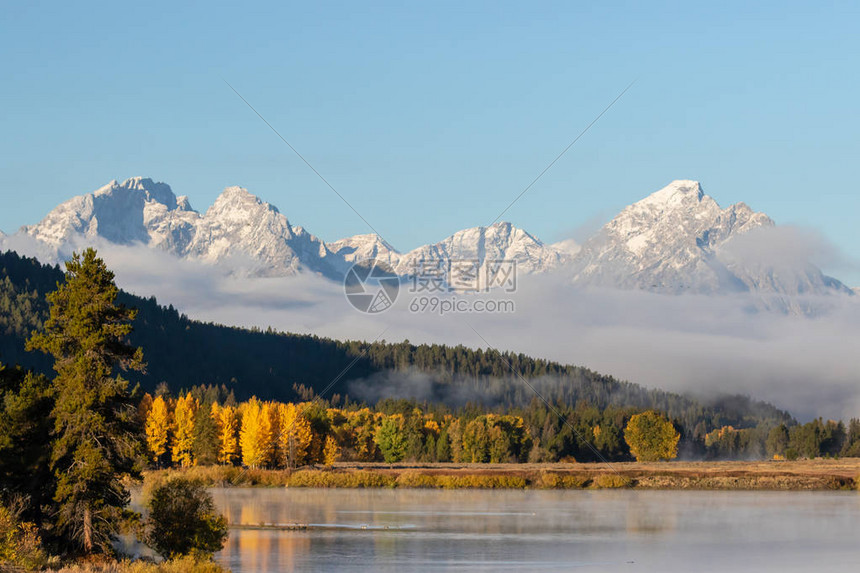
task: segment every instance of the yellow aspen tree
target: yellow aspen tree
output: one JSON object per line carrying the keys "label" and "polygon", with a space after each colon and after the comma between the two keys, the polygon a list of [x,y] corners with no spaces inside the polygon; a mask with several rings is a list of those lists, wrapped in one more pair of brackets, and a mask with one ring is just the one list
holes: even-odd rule
{"label": "yellow aspen tree", "polygon": [[287,467],[291,469],[304,464],[307,458],[308,451],[313,437],[310,424],[295,403],[279,404],[280,425],[279,449]]}
{"label": "yellow aspen tree", "polygon": [[213,413],[217,411],[217,420],[219,436],[218,463],[231,465],[238,461],[240,452],[239,443],[240,416],[239,411],[236,407],[230,406],[223,406],[219,407],[213,403]]}
{"label": "yellow aspen tree", "polygon": [[263,423],[264,416],[263,403],[254,397],[241,405],[241,419],[240,442],[242,461],[245,466],[252,468],[262,467],[265,462],[265,450],[262,437],[264,432]]}
{"label": "yellow aspen tree", "polygon": [[336,441],[332,435],[327,435],[325,440],[325,444],[323,450],[323,461],[326,466],[332,466],[337,460],[340,454],[340,449]]}
{"label": "yellow aspen tree", "polygon": [[174,463],[178,463],[183,467],[191,467],[195,462],[192,452],[194,439],[194,420],[198,407],[198,401],[189,393],[177,399],[174,413],[172,457]]}
{"label": "yellow aspen tree", "polygon": [[632,415],[624,431],[624,437],[631,452],[639,462],[666,460],[674,459],[677,455],[678,445],[680,436],[671,422],[655,411],[650,410],[640,414]]}
{"label": "yellow aspen tree", "polygon": [[273,402],[264,402],[262,410],[262,415],[261,438],[262,442],[261,447],[263,451],[263,464],[268,467],[276,466],[278,459],[279,436],[280,430],[279,403]]}
{"label": "yellow aspen tree", "polygon": [[221,406],[216,402],[212,402],[210,410],[210,416],[214,424],[216,433],[216,452],[215,450],[216,463],[220,463],[221,443]]}
{"label": "yellow aspen tree", "polygon": [[216,428],[220,430],[220,412],[221,406],[216,402],[212,402],[210,410],[210,414],[214,422],[215,422]]}
{"label": "yellow aspen tree", "polygon": [[158,396],[152,402],[149,408],[145,423],[145,430],[147,446],[156,464],[159,465],[167,451],[169,426],[169,413],[167,405],[162,397]]}

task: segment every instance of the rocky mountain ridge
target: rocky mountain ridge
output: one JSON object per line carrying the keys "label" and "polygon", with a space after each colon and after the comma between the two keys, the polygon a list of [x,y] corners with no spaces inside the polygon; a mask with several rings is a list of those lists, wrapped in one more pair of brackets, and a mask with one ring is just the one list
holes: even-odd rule
{"label": "rocky mountain ridge", "polygon": [[402,254],[375,234],[358,235],[327,243],[291,222],[279,210],[240,187],[227,187],[203,214],[193,209],[187,196],[176,196],[168,185],[137,176],[120,183],[114,180],[94,192],[74,197],[55,208],[38,224],[22,227],[20,233],[56,250],[59,259],[72,247],[97,239],[120,245],[144,244],[182,258],[225,267],[253,276],[287,276],[306,271],[339,281],[354,262],[371,258],[385,262],[403,277],[422,267],[446,265],[450,261],[470,261],[481,273],[497,261],[516,261],[518,274],[564,273],[573,286],[648,290],[665,294],[753,292],[790,296],[805,294],[855,294],[852,290],[811,265],[787,270],[739,256],[733,245],[775,225],[768,216],[740,203],[722,209],[696,181],[678,180],[626,208],[581,245],[568,240],[549,246],[527,232],[507,222],[461,230],[443,240]]}

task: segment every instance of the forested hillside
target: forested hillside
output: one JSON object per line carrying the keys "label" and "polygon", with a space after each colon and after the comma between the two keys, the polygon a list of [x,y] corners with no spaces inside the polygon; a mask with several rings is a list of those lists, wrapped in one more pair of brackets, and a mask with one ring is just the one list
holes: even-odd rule
{"label": "forested hillside", "polygon": [[[388,343],[343,342],[311,336],[235,328],[191,320],[171,307],[160,306],[154,298],[145,299],[122,292],[118,301],[139,310],[130,342],[143,348],[147,366],[146,373],[131,373],[129,378],[151,393],[163,381],[174,391],[200,385],[224,384],[242,401],[254,395],[262,399],[288,401],[303,398],[296,389],[304,387],[318,393],[355,361],[327,394],[356,397],[354,382],[360,378],[363,389],[373,389],[373,384],[397,384],[397,380],[421,373],[430,381],[423,398],[427,402],[475,401],[500,408],[528,405],[535,397],[531,389],[511,373],[510,365],[520,375],[535,382],[546,399],[570,408],[583,403],[601,410],[611,407],[653,408],[667,413],[684,427],[686,434],[701,437],[711,430],[729,425],[739,428],[792,421],[789,415],[767,404],[736,395],[706,404],[690,397],[657,390],[651,390],[579,367],[524,356],[440,345],[413,345],[408,342]],[[47,311],[44,295],[54,289],[63,276],[61,270],[9,252],[0,255],[0,361],[47,373],[51,364],[42,354],[24,352],[24,341],[31,331],[41,325]]]}

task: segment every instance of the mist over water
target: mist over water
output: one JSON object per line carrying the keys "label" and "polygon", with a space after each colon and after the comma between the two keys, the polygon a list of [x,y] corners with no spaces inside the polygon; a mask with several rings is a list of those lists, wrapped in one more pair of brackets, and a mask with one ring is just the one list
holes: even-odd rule
{"label": "mist over water", "polygon": [[318,524],[324,528],[310,531],[230,530],[230,539],[217,559],[236,573],[294,571],[571,571],[654,571],[667,572],[856,571],[857,556],[855,532],[860,522],[860,498],[855,493],[799,492],[457,490],[372,490],[256,489],[231,488],[213,490],[217,506],[233,524],[284,523]]}

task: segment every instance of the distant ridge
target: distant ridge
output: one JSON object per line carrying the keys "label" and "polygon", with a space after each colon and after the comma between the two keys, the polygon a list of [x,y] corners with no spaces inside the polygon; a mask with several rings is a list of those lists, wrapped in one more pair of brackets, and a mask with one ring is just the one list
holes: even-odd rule
{"label": "distant ridge", "polygon": [[121,245],[140,244],[165,251],[180,258],[195,260],[254,276],[288,276],[306,271],[339,281],[353,262],[369,258],[381,259],[403,276],[424,265],[445,266],[450,260],[469,260],[483,270],[493,260],[515,260],[519,274],[563,273],[574,286],[637,289],[666,294],[723,294],[741,292],[782,296],[855,295],[855,291],[811,265],[788,269],[777,268],[768,261],[746,261],[731,249],[737,240],[774,227],[775,223],[764,213],[755,212],[743,202],[723,208],[694,180],[677,180],[626,208],[581,245],[566,240],[549,246],[530,233],[507,222],[461,230],[443,240],[402,254],[375,234],[358,235],[327,243],[291,222],[277,208],[240,187],[227,187],[205,213],[195,212],[186,196],[176,197],[168,185],[137,176],[120,183],[114,180],[94,192],[72,198],[55,208],[38,224],[22,227],[19,232],[55,250],[58,261],[75,246],[98,240]]}

